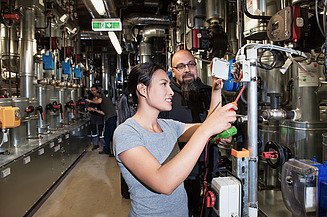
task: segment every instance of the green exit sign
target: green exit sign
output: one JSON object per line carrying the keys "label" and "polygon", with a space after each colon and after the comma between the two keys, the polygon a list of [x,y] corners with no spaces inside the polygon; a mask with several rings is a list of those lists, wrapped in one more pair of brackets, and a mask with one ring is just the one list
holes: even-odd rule
{"label": "green exit sign", "polygon": [[108,18],[106,19],[92,19],[92,30],[95,31],[121,31],[122,29],[122,24],[120,19],[118,18]]}

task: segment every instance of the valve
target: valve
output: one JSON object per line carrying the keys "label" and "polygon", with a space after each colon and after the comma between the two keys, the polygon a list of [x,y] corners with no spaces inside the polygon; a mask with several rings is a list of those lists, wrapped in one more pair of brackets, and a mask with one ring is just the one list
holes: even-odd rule
{"label": "valve", "polygon": [[213,208],[215,205],[216,201],[216,197],[214,193],[215,192],[209,191],[206,193],[206,207],[209,208]]}
{"label": "valve", "polygon": [[40,113],[42,121],[43,119],[44,121],[44,114],[43,107],[40,105],[36,107],[36,110]]}
{"label": "valve", "polygon": [[3,14],[3,18],[4,20],[8,20],[19,21],[20,17],[19,14]]}
{"label": "valve", "polygon": [[27,107],[26,106],[25,111],[26,113],[30,113],[34,112],[35,109],[34,106],[31,105]]}
{"label": "valve", "polygon": [[281,166],[293,156],[291,151],[288,147],[280,145],[275,142],[271,141],[270,141],[266,143],[262,157],[265,158],[268,165],[274,169],[276,169]]}
{"label": "valve", "polygon": [[70,101],[66,103],[66,108],[73,109],[75,109],[76,105],[76,103],[72,100],[70,100]]}

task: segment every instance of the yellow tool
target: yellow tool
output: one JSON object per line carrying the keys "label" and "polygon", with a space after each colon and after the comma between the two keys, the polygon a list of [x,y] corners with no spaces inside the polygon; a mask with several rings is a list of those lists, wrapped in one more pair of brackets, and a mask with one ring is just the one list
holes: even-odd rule
{"label": "yellow tool", "polygon": [[20,110],[18,107],[7,106],[1,107],[0,105],[0,128],[4,129],[7,128],[14,128],[20,126],[21,115]]}

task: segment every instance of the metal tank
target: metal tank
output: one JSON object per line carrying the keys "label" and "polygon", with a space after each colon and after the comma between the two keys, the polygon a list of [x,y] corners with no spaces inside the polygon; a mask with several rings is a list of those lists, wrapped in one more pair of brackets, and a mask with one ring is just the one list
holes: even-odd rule
{"label": "metal tank", "polygon": [[209,22],[213,22],[213,20],[218,21],[220,18],[220,20],[224,20],[226,19],[225,12],[225,1],[208,0],[207,2],[206,9],[206,18]]}
{"label": "metal tank", "polygon": [[[281,5],[280,1],[276,0],[248,0],[243,4],[247,4],[245,6],[250,14],[253,15],[258,16],[256,15],[265,16],[271,16],[275,14],[281,9]],[[263,40],[267,39],[267,26],[266,22],[262,22],[262,20],[258,19],[249,18],[248,16],[244,16],[244,35],[247,40]]]}
{"label": "metal tank", "polygon": [[[59,97],[59,102],[63,105],[65,105],[67,98],[67,93],[66,95],[67,89],[67,88],[63,86],[61,86],[58,91]],[[69,121],[68,112],[66,108],[63,108],[63,116],[60,115],[61,123],[64,125],[68,125],[69,123]]]}
{"label": "metal tank", "polygon": [[[276,66],[280,66],[283,64],[276,54],[271,53],[271,51],[268,51],[259,53],[258,64],[265,67],[258,67],[258,74],[259,82],[258,82],[260,90],[258,94],[259,101],[261,109],[280,109],[284,93],[286,80],[286,75],[281,74],[278,68],[273,68]],[[279,126],[280,122],[275,120],[271,120],[268,122],[258,123],[258,136],[260,144],[258,148],[259,157],[265,149],[265,145],[270,141],[276,142],[278,145],[280,142]],[[278,169],[271,168],[267,163],[265,159],[259,160],[259,166],[260,174],[259,178],[260,184],[262,184],[264,188],[271,188],[278,187],[279,185],[278,177],[279,173]]]}
{"label": "metal tank", "polygon": [[297,109],[300,111],[301,117],[298,121],[287,120],[282,123],[280,129],[281,139],[281,143],[289,147],[296,158],[303,158],[308,159],[315,157],[320,163],[322,159],[322,133],[327,132],[327,123],[320,121],[319,101],[317,95],[317,91],[319,83],[318,80],[319,70],[315,63],[308,65],[305,63],[301,63],[301,66],[306,69],[305,71],[301,69],[295,64],[292,65],[292,76],[294,79],[294,88],[292,98],[292,109]]}
{"label": "metal tank", "polygon": [[50,133],[49,128],[50,122],[49,113],[47,110],[47,104],[50,103],[50,94],[48,94],[48,85],[38,85],[37,88],[37,97],[39,101],[39,104],[42,108],[44,113],[44,118],[40,117],[38,123],[38,133],[41,134],[46,134]]}
{"label": "metal tank", "polygon": [[48,93],[50,96],[49,104],[47,106],[47,113],[49,116],[50,122],[50,126],[49,124],[50,131],[55,131],[59,128],[61,127],[60,118],[61,113],[60,108],[59,99],[59,95],[57,91],[55,86],[51,85],[48,85],[47,89]]}
{"label": "metal tank", "polygon": [[29,120],[29,115],[26,111],[26,109],[29,105],[29,99],[27,98],[13,98],[12,101],[12,106],[15,107],[19,107],[19,108],[21,112],[21,125],[18,127],[12,129],[10,134],[11,142],[14,147],[18,147],[21,146],[26,145],[27,141],[27,128]]}
{"label": "metal tank", "polygon": [[[12,145],[10,135],[12,129],[2,129],[2,132],[0,134],[0,140],[2,145],[0,147],[0,152],[2,152],[13,146]],[[10,98],[1,98],[0,101],[0,107],[7,106],[12,106],[12,99]],[[7,138],[7,141],[3,139]]]}
{"label": "metal tank", "polygon": [[0,30],[1,36],[1,49],[2,67],[13,72],[18,73],[19,71],[19,64],[20,66],[19,58],[20,60],[18,49],[18,41],[17,30],[14,26],[10,27],[6,27],[3,23],[0,24],[1,28],[1,32]]}
{"label": "metal tank", "polygon": [[[42,116],[42,112],[40,110],[39,103],[37,99],[34,98],[29,100],[29,107],[30,105],[32,110],[33,109],[29,115],[29,120],[27,123],[27,139],[37,139],[39,138],[38,133],[38,126],[37,128],[39,117]],[[42,109],[43,111],[43,108]]]}

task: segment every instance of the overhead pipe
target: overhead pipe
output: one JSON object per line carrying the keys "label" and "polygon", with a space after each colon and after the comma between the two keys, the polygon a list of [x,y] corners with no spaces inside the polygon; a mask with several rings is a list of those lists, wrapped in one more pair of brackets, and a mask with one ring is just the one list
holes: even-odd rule
{"label": "overhead pipe", "polygon": [[162,26],[158,26],[150,25],[152,26],[148,26],[144,27],[142,34],[142,41],[139,46],[140,53],[140,57],[141,63],[151,61],[152,51],[152,46],[150,42],[150,39],[153,37],[165,37],[166,33],[166,28]]}
{"label": "overhead pipe", "polygon": [[140,14],[131,14],[130,16],[126,17],[123,21],[123,26],[128,25],[156,25],[165,26],[170,24],[170,20],[168,16],[156,15],[149,15],[145,16]]}
{"label": "overhead pipe", "polygon": [[168,27],[159,26],[155,26],[151,25],[152,26],[147,26],[143,28],[143,30],[142,37],[144,42],[148,42],[150,38],[155,37],[165,37],[166,29],[168,29]]}

